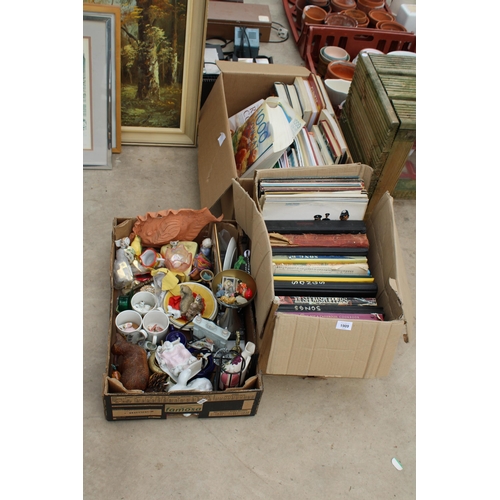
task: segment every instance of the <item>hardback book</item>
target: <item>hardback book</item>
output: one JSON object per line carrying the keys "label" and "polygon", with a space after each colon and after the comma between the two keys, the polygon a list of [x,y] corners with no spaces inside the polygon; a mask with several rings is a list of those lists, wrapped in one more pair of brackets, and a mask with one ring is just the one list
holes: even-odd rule
{"label": "hardback book", "polygon": [[334,164],[340,164],[342,159],[343,154],[339,144],[328,121],[322,118],[319,122],[319,129],[322,134],[328,150],[334,160]]}
{"label": "hardback book", "polygon": [[300,77],[296,77],[294,80],[294,85],[297,91],[297,93],[301,106],[303,114],[301,114],[307,128],[307,126],[311,120],[311,118],[313,111],[313,107],[305,86],[305,82],[304,78]]}
{"label": "hardback book", "polygon": [[312,132],[320,151],[325,165],[334,165],[334,160],[329,150],[322,133],[319,127],[320,126],[316,124],[312,126]]}
{"label": "hardback book", "polygon": [[279,279],[273,278],[273,283],[275,295],[279,296],[283,295],[292,296],[298,295],[299,296],[331,296],[344,297],[348,296],[359,297],[373,297],[377,295],[378,287],[375,282],[340,282],[312,281],[302,278],[296,279]]}
{"label": "hardback book", "polygon": [[378,313],[361,313],[329,312],[305,311],[283,311],[278,308],[278,311],[287,314],[302,315],[312,317],[339,319],[346,321],[351,320],[384,321],[384,314]]}
{"label": "hardback book", "polygon": [[366,223],[362,220],[342,220],[322,219],[305,219],[281,220],[276,218],[267,220],[265,222],[268,233],[291,234],[303,234],[307,233],[316,234],[351,234],[366,233]]}
{"label": "hardback book", "polygon": [[310,142],[316,161],[316,165],[325,165],[325,161],[321,151],[318,144],[312,131],[308,132]]}
{"label": "hardback book", "polygon": [[296,115],[292,108],[277,97],[268,97],[247,121],[234,132],[232,139],[233,148],[238,176],[244,178],[252,177],[254,170],[272,168],[286,151],[304,125],[303,120]]}
{"label": "hardback book", "polygon": [[325,103],[324,109],[325,108],[327,112],[333,115],[335,112],[333,106],[329,97],[325,86],[323,80],[319,75],[312,73],[310,74],[316,79],[317,85],[322,95],[322,96]]}
{"label": "hardback book", "polygon": [[343,155],[340,162],[343,164],[347,162],[348,156],[348,149],[346,141],[342,131],[336,119],[334,114],[331,114],[325,110],[322,110],[320,114],[319,120],[325,120],[328,122],[339,145]]}
{"label": "hardback book", "polygon": [[377,299],[374,297],[331,297],[291,296],[278,296],[279,305],[322,305],[345,306],[377,306]]}
{"label": "hardback book", "polygon": [[295,193],[293,194],[282,194],[265,195],[261,197],[262,214],[263,220],[280,220],[284,221],[311,220],[318,216],[326,214],[334,220],[339,220],[343,213],[347,213],[350,220],[362,221],[364,217],[369,200],[366,194],[357,197],[353,195],[349,197],[343,196],[330,196],[338,193],[307,193],[305,194]]}
{"label": "hardback book", "polygon": [[333,264],[321,263],[317,264],[313,263],[301,264],[289,264],[285,263],[277,264],[273,263],[272,267],[274,276],[303,276],[326,277],[339,277],[343,276],[360,277],[368,277],[371,275],[367,264]]}
{"label": "hardback book", "polygon": [[307,79],[303,79],[305,89],[312,108],[312,114],[309,121],[307,123],[307,129],[310,131],[313,124],[317,123],[321,109],[322,111],[321,105],[316,99],[313,93],[309,82]]}
{"label": "hardback book", "polygon": [[274,85],[274,91],[277,97],[279,97],[283,102],[287,102],[290,106],[292,106],[291,99],[288,92],[287,84],[280,82],[275,82]]}

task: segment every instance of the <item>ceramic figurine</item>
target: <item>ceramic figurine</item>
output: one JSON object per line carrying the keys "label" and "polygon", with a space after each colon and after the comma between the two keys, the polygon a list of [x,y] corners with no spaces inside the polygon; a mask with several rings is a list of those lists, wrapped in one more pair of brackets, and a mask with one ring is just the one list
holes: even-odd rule
{"label": "ceramic figurine", "polygon": [[139,236],[143,245],[155,247],[160,247],[168,243],[173,240],[182,240],[193,241],[204,227],[211,222],[219,222],[223,220],[223,215],[217,218],[213,216],[207,207],[199,210],[188,209],[174,210],[165,210],[157,212],[149,212],[143,216],[138,216],[133,228],[133,232],[131,236]]}
{"label": "ceramic figurine", "polygon": [[157,352],[159,356],[164,363],[167,369],[176,377],[180,375],[182,371],[189,367],[189,365],[197,361],[197,359],[181,342],[175,343],[167,341],[163,345],[161,351]]}
{"label": "ceramic figurine", "polygon": [[181,297],[179,310],[180,310],[182,316],[185,316],[189,308],[194,301],[194,296],[192,291],[190,287],[186,285],[180,285],[180,293]]}
{"label": "ceramic figurine", "polygon": [[200,250],[203,255],[207,257],[210,257],[211,253],[212,241],[210,238],[205,238],[202,242]]}
{"label": "ceramic figurine", "polygon": [[348,220],[349,218],[349,214],[348,210],[343,210],[340,215],[339,219],[342,220]]}
{"label": "ceramic figurine", "polygon": [[116,340],[111,349],[112,353],[122,357],[122,360],[118,368],[121,375],[120,380],[124,387],[128,390],[145,390],[148,384],[149,376],[148,358],[145,350],[138,345],[129,343],[122,334],[116,333]]}
{"label": "ceramic figurine", "polygon": [[193,320],[197,315],[202,313],[204,308],[204,304],[203,299],[201,295],[197,295],[193,302],[189,305],[188,309],[184,315],[185,318],[189,321]]}
{"label": "ceramic figurine", "polygon": [[212,391],[213,389],[212,384],[209,379],[205,378],[198,378],[194,379],[188,383],[189,378],[192,376],[190,368],[187,368],[179,375],[177,383],[169,388],[167,392],[180,391],[193,391],[191,390],[200,391]]}

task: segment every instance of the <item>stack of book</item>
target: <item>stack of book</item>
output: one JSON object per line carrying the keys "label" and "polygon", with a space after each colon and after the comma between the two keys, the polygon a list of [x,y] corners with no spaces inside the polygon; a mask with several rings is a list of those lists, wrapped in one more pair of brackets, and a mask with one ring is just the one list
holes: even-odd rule
{"label": "stack of book", "polygon": [[[360,219],[356,220],[344,216],[333,218],[330,213],[318,214],[311,218],[302,219],[291,216],[285,217],[271,216],[279,212],[272,210],[264,218],[269,235],[272,253],[274,291],[279,301],[278,312],[347,319],[384,320],[384,311],[377,303],[378,288],[370,270],[368,258],[369,243],[364,221]],[[268,195],[280,184],[293,184],[293,179],[284,179],[274,183],[277,179],[260,179],[259,192],[263,196]],[[360,181],[354,176],[345,177],[346,185]],[[308,178],[301,178],[302,183],[307,183]],[[335,182],[341,185],[340,178],[335,178]]]}
{"label": "stack of book", "polygon": [[369,201],[364,182],[360,176],[322,176],[278,178],[260,179],[258,186],[258,199],[264,220],[299,221],[311,221],[316,218],[338,220],[362,221]]}

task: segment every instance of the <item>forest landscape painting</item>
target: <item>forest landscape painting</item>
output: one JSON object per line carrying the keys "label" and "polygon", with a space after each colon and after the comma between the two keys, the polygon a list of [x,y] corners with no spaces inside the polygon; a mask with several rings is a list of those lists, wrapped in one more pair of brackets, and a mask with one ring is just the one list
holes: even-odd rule
{"label": "forest landscape painting", "polygon": [[121,9],[121,119],[123,144],[194,145],[198,112],[201,81],[207,6],[205,0],[92,0],[86,4],[119,5]]}

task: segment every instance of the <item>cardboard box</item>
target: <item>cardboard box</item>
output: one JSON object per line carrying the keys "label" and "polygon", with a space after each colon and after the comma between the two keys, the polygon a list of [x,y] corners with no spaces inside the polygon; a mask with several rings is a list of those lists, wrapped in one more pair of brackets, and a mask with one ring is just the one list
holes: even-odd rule
{"label": "cardboard box", "polygon": [[[105,418],[110,421],[140,419],[163,419],[179,416],[186,416],[204,418],[238,416],[252,416],[256,414],[263,394],[263,386],[262,375],[258,367],[255,373],[250,373],[257,378],[251,389],[236,388],[223,391],[204,392],[140,393],[121,393],[111,392],[108,378],[113,370],[112,365],[114,358],[111,348],[115,340],[116,330],[115,323],[117,299],[119,292],[113,288],[113,268],[116,247],[114,242],[131,234],[135,218],[115,218],[113,222],[110,261],[111,296],[106,371],[103,376],[103,401]],[[246,340],[256,343],[255,326],[255,318],[252,307],[245,308]],[[251,219],[243,211],[241,215],[249,232],[242,228],[251,240],[252,228]],[[208,225],[200,234],[199,239],[209,235]],[[247,204],[252,208],[253,203],[247,195]],[[258,360],[258,350],[254,355]]]}
{"label": "cardboard box", "polygon": [[[401,336],[407,341],[412,328],[405,320],[404,307],[409,306],[411,302],[394,216],[392,198],[387,192],[381,199],[366,222],[370,248],[368,257],[371,270],[379,289],[378,302],[384,309],[386,321],[370,321],[356,320],[350,321],[348,331],[337,319],[308,317],[281,313],[277,313],[272,276],[272,254],[265,224],[255,203],[250,207],[247,202],[253,187],[246,184],[246,189],[234,179],[232,186],[236,217],[252,227],[253,240],[260,243],[252,249],[252,273],[257,284],[258,294],[256,298],[256,321],[258,337],[259,365],[263,374],[329,377],[376,378],[388,375]],[[351,166],[333,167],[327,168],[365,171],[368,176],[370,167],[357,164]],[[311,172],[310,167],[299,169],[304,176]]]}
{"label": "cardboard box", "polygon": [[245,3],[210,1],[208,6],[207,39],[214,38],[222,38],[226,40],[234,40],[235,32],[235,27],[259,28],[260,42],[268,42],[270,38],[271,28],[272,24],[269,6],[257,4]]}
{"label": "cardboard box", "polygon": [[198,170],[201,204],[210,208],[219,200],[222,204],[224,213],[230,216],[232,198],[228,190],[233,179],[238,178],[231,140],[228,118],[254,103],[260,99],[269,97],[273,90],[274,82],[282,82],[292,84],[296,77],[308,77],[310,71],[304,67],[287,65],[260,65],[223,61],[218,61],[221,72],[200,112],[200,117],[198,135]]}

